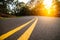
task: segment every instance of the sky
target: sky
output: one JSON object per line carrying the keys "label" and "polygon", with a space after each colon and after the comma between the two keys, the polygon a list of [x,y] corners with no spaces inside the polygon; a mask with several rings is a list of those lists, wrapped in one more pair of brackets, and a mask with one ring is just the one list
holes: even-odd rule
{"label": "sky", "polygon": [[[17,2],[22,2],[26,3],[31,0],[18,0],[19,1]],[[14,0],[14,1],[18,1],[16,0]]]}

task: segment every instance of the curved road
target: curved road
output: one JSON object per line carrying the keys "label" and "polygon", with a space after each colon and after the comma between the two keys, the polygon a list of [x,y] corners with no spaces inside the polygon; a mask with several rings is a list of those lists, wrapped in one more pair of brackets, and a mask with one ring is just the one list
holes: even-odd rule
{"label": "curved road", "polygon": [[38,16],[24,16],[24,17],[10,18],[8,18],[0,19],[0,40],[60,40],[60,18],[56,17],[52,17]]}

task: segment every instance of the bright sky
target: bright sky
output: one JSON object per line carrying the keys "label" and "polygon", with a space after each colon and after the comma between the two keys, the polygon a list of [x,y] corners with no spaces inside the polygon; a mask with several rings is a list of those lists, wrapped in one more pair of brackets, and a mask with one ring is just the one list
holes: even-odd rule
{"label": "bright sky", "polygon": [[44,0],[43,3],[45,6],[45,8],[50,8],[52,4],[53,1],[51,0]]}
{"label": "bright sky", "polygon": [[23,2],[26,3],[30,0],[19,0],[19,2]]}
{"label": "bright sky", "polygon": [[[17,2],[22,2],[26,3],[31,0],[18,0],[19,1]],[[14,0],[14,1],[18,1],[16,0]]]}

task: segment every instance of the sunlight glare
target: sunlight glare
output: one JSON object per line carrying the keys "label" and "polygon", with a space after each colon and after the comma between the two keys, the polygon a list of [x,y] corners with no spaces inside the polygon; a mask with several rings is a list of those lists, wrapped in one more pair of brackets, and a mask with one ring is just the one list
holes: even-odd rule
{"label": "sunlight glare", "polygon": [[42,14],[42,15],[49,16],[55,16],[57,11],[56,6],[57,8],[56,3],[56,1],[54,0],[43,0],[43,4],[42,9],[43,7]]}
{"label": "sunlight glare", "polygon": [[44,0],[43,3],[46,9],[47,7],[49,9],[52,5],[52,0]]}

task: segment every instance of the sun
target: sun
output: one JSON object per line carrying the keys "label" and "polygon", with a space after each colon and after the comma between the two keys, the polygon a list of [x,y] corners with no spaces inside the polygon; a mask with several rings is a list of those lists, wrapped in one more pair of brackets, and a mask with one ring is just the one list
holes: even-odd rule
{"label": "sun", "polygon": [[56,10],[55,11],[56,7],[55,4],[56,6],[55,2],[57,1],[53,0],[43,0],[43,1],[42,5],[43,4],[42,8],[43,6],[42,14],[46,16],[55,16],[56,12],[55,14]]}
{"label": "sun", "polygon": [[52,6],[52,2],[54,1],[51,0],[44,0],[43,3],[46,9],[47,8],[48,9]]}

